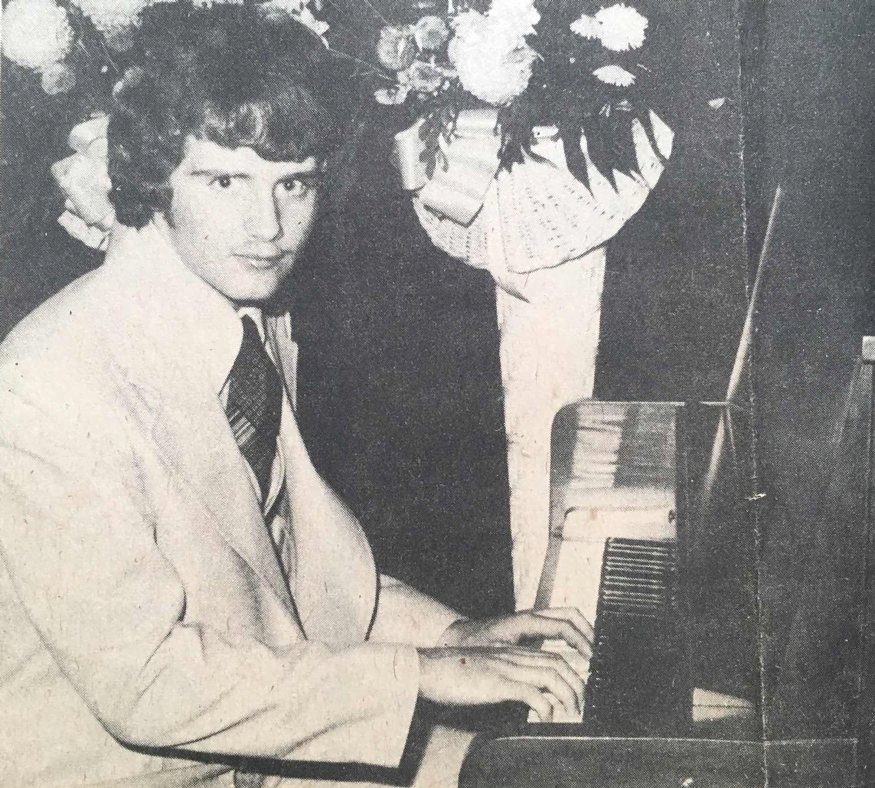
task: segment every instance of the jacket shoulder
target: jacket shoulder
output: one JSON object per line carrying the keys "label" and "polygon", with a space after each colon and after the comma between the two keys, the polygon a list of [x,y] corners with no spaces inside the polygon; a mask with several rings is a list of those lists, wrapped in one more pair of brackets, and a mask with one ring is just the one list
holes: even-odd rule
{"label": "jacket shoulder", "polygon": [[4,391],[15,389],[29,382],[52,383],[52,388],[56,388],[72,378],[87,379],[97,371],[97,360],[107,355],[107,347],[111,344],[113,319],[109,313],[113,308],[109,278],[101,268],[84,275],[47,300],[17,324],[0,345],[0,383]]}

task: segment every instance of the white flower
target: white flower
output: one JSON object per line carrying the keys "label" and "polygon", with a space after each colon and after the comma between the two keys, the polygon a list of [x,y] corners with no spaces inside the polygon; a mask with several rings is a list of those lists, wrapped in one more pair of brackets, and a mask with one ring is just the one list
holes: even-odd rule
{"label": "white flower", "polygon": [[479,37],[483,35],[487,24],[486,17],[482,14],[473,10],[468,10],[455,17],[452,22],[455,32],[457,38]]}
{"label": "white flower", "polygon": [[79,7],[83,14],[87,15],[98,30],[107,35],[121,36],[124,32],[137,25],[141,11],[155,0],[73,0],[73,4]]}
{"label": "white flower", "polygon": [[[521,46],[525,46],[525,37],[518,30],[507,24],[507,20],[500,17],[492,18],[475,11],[468,11],[453,19],[455,35],[450,44],[450,49],[488,47],[490,51],[499,52],[506,54]],[[449,52],[451,61],[453,55]]]}
{"label": "white flower", "polygon": [[420,50],[437,50],[446,42],[449,36],[449,30],[446,23],[442,18],[431,15],[423,17],[415,24],[414,35],[417,45]]}
{"label": "white flower", "polygon": [[619,3],[606,8],[602,8],[592,17],[583,15],[569,26],[573,32],[585,38],[598,38],[608,50],[619,52],[640,48],[644,41],[648,20],[636,10],[622,3]]}
{"label": "white flower", "polygon": [[535,6],[533,0],[493,0],[487,15],[489,19],[509,33],[521,36],[531,35],[535,33],[535,27],[540,20],[540,15]]}
{"label": "white flower", "polygon": [[501,105],[509,103],[526,89],[531,75],[532,65],[537,56],[520,35],[514,34],[501,24],[472,11],[459,16],[456,21],[456,35],[450,43],[448,54],[458,73],[462,86],[476,97],[492,105]]}
{"label": "white flower", "polygon": [[587,39],[599,39],[601,34],[601,23],[593,17],[585,14],[584,14],[569,26],[571,31],[580,36]]}
{"label": "white flower", "polygon": [[605,83],[620,87],[628,87],[635,83],[635,76],[631,73],[617,65],[608,65],[596,69],[593,73],[596,78]]}
{"label": "white flower", "polygon": [[24,67],[34,69],[44,69],[62,60],[69,52],[73,42],[73,31],[69,23],[66,11],[51,0],[12,0],[3,11],[2,52],[11,60]]}
{"label": "white flower", "polygon": [[51,95],[56,95],[67,92],[75,86],[76,82],[75,73],[70,69],[68,65],[62,62],[55,62],[44,68],[41,73],[41,85],[46,94]]}
{"label": "white flower", "polygon": [[645,37],[645,32],[648,26],[648,20],[635,9],[620,3],[609,7],[600,9],[594,16],[601,24],[601,41],[606,48],[613,51],[625,51],[638,48],[643,44]]}

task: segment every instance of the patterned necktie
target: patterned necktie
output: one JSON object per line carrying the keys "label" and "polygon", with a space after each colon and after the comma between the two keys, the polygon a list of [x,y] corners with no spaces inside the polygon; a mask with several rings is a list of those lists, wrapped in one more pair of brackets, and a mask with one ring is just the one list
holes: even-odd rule
{"label": "patterned necktie", "polygon": [[242,321],[244,331],[240,350],[229,374],[228,398],[225,411],[236,441],[242,453],[258,480],[263,505],[270,490],[271,472],[275,455],[280,423],[282,398],[282,385],[275,366],[266,352],[257,328],[251,317],[243,316]]}

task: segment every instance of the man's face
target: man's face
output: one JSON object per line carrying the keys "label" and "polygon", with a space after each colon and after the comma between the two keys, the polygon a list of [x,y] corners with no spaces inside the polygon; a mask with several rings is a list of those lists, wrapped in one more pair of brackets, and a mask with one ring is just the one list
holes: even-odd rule
{"label": "man's face", "polygon": [[271,298],[291,271],[296,257],[306,240],[314,219],[317,189],[321,171],[318,162],[312,157],[300,162],[273,162],[263,159],[251,148],[230,149],[209,141],[188,137],[185,158],[169,178],[173,196],[169,212],[157,217],[158,226],[169,239],[188,268],[234,304],[259,303]]}

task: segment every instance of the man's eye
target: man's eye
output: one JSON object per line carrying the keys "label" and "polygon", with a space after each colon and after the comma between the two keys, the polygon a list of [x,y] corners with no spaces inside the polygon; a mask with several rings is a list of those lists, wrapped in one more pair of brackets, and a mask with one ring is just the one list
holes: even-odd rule
{"label": "man's eye", "polygon": [[286,195],[296,197],[304,197],[312,190],[318,187],[318,178],[311,178],[297,177],[283,180],[280,185],[282,192]]}
{"label": "man's eye", "polygon": [[228,189],[233,185],[234,180],[231,175],[219,175],[213,179],[211,183],[215,188],[223,190]]}

